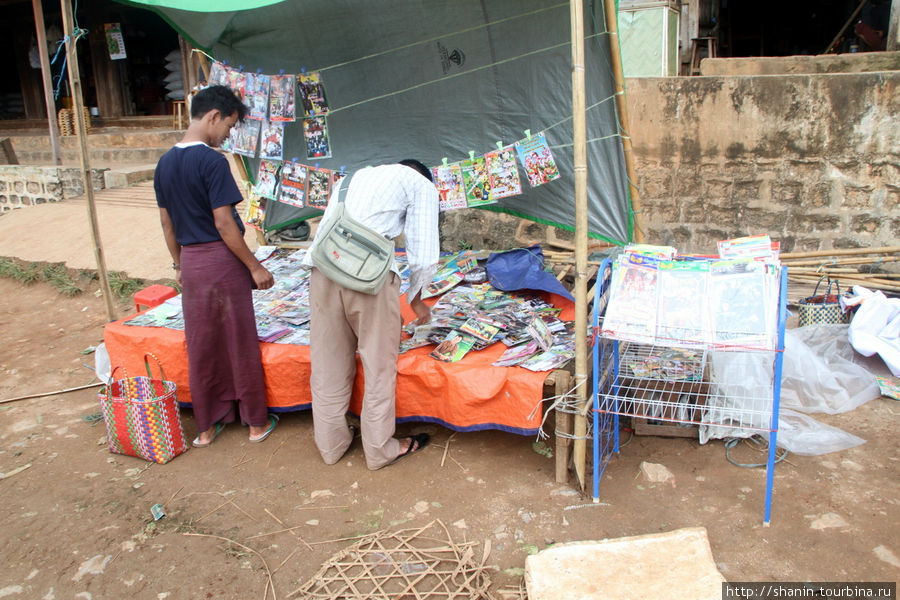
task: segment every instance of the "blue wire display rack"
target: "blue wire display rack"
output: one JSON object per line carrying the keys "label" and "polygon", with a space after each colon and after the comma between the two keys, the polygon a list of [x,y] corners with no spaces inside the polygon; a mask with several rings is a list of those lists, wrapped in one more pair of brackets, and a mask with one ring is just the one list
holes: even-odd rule
{"label": "blue wire display rack", "polygon": [[[770,521],[786,320],[787,268],[780,267],[777,314],[777,340],[774,348],[717,344],[701,345],[668,339],[655,339],[640,343],[618,339],[602,330],[601,325],[610,294],[611,262],[607,258],[600,267],[593,305],[592,322],[594,334],[593,341],[592,397],[593,403],[593,500],[599,503],[599,481],[613,454],[619,452],[619,417],[624,416],[649,419],[653,422],[687,426],[697,425],[746,432],[768,434],[768,448],[764,524],[768,525]],[[744,358],[763,366],[766,380],[743,376]]]}

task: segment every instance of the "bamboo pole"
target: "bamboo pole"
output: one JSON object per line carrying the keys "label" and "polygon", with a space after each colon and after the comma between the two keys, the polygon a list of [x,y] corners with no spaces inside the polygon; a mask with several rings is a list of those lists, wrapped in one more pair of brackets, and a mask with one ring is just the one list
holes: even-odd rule
{"label": "bamboo pole", "polygon": [[[576,401],[579,407],[586,403],[587,362],[587,301],[586,297],[587,279],[587,248],[588,234],[587,191],[586,117],[585,82],[584,19],[582,0],[570,0],[570,21],[572,41],[572,100],[573,122],[573,148],[575,187],[575,277],[573,293],[576,299],[575,332],[575,365],[574,384]],[[580,489],[585,490],[587,419],[579,413],[575,418],[573,451],[575,471]]]}
{"label": "bamboo pole", "polygon": [[900,252],[900,246],[881,246],[883,247],[838,249],[801,252],[783,253],[780,254],[780,260],[784,262],[791,259],[821,257],[844,256],[867,254],[884,254]]}
{"label": "bamboo pole", "polygon": [[792,267],[803,266],[811,266],[818,267],[855,265],[859,265],[881,263],[900,261],[900,256],[884,256],[882,257],[842,258],[828,260],[814,259],[803,259],[787,261],[782,262],[783,265]]}
{"label": "bamboo pole", "polygon": [[51,77],[52,77],[47,49],[47,43],[43,12],[42,0],[32,0],[37,42],[42,75],[44,96],[48,121],[50,141],[52,150],[53,165],[61,165],[61,156],[58,125]]}
{"label": "bamboo pole", "polygon": [[71,0],[61,0],[61,4],[65,39],[68,73],[73,100],[74,116],[78,140],[83,180],[88,209],[88,214],[102,293],[105,301],[108,320],[113,322],[116,317],[100,236],[94,199],[93,180],[89,159],[86,137],[86,127],[84,119],[84,108],[76,42],[74,35],[74,16],[72,10]]}
{"label": "bamboo pole", "polygon": [[617,30],[617,16],[615,0],[604,0],[604,4],[607,28],[609,36],[610,60],[615,82],[615,97],[627,176],[631,199],[631,206],[634,218],[634,241],[639,243],[644,241],[644,236],[641,224],[641,209],[639,192],[636,185],[637,177],[634,167],[634,156],[631,137],[628,132],[630,127],[624,81],[620,48]]}

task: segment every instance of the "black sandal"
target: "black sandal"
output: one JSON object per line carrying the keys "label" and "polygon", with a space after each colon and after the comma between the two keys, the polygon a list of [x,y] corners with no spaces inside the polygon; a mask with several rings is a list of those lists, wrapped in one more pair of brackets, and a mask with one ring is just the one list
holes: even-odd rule
{"label": "black sandal", "polygon": [[406,451],[400,454],[389,464],[393,464],[397,462],[401,459],[412,454],[416,453],[426,446],[427,446],[430,440],[430,435],[426,433],[421,433],[410,436],[410,442]]}

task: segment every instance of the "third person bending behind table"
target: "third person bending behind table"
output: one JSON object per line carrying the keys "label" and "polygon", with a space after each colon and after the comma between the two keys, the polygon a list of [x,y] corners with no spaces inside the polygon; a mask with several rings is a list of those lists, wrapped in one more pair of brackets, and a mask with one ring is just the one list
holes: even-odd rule
{"label": "third person bending behind table", "polygon": [[[402,323],[399,302],[400,273],[395,264],[379,294],[370,295],[345,288],[327,278],[318,269],[312,268],[310,284],[311,323],[310,328],[312,404],[315,442],[325,463],[334,464],[343,456],[352,442],[353,434],[346,421],[356,370],[356,354],[358,350],[365,377],[365,391],[360,418],[362,443],[368,469],[378,469],[422,449],[429,441],[428,434],[423,433],[400,439],[395,439],[395,394],[398,357]],[[440,202],[429,169],[419,161],[408,159],[400,163],[365,168],[342,180],[340,185],[350,184],[345,196],[345,212],[391,240],[404,233],[411,278],[407,296],[420,324],[430,321],[430,309],[421,299],[422,290],[433,278],[439,258],[438,214]],[[334,191],[319,228],[323,231],[335,204],[339,189]]]}

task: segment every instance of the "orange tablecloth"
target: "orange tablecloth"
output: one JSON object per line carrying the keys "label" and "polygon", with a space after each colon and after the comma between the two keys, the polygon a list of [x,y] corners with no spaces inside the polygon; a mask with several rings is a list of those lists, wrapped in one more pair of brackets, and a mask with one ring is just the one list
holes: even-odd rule
{"label": "orange tablecloth", "polygon": [[[468,353],[459,363],[445,363],[428,357],[431,346],[412,350],[399,356],[396,396],[397,422],[418,421],[438,423],[457,431],[497,429],[525,435],[535,434],[540,427],[542,413],[543,383],[549,372],[533,372],[520,367],[494,367],[490,365],[507,349],[503,344],[497,343],[481,351]],[[179,402],[187,406],[190,402],[186,346],[183,332],[173,329],[124,325],[125,319],[106,325],[104,339],[113,367],[122,367],[128,375],[144,374],[144,353],[151,353],[159,359],[167,379],[176,382]],[[309,346],[269,343],[260,343],[266,386],[268,404],[273,412],[284,412],[311,408]],[[360,414],[364,383],[363,370],[359,362],[350,411]],[[573,305],[565,299],[553,295],[551,299],[555,305],[564,307],[562,318],[572,319]],[[415,316],[402,297],[401,306],[405,323]],[[117,377],[124,375],[120,368]]]}

